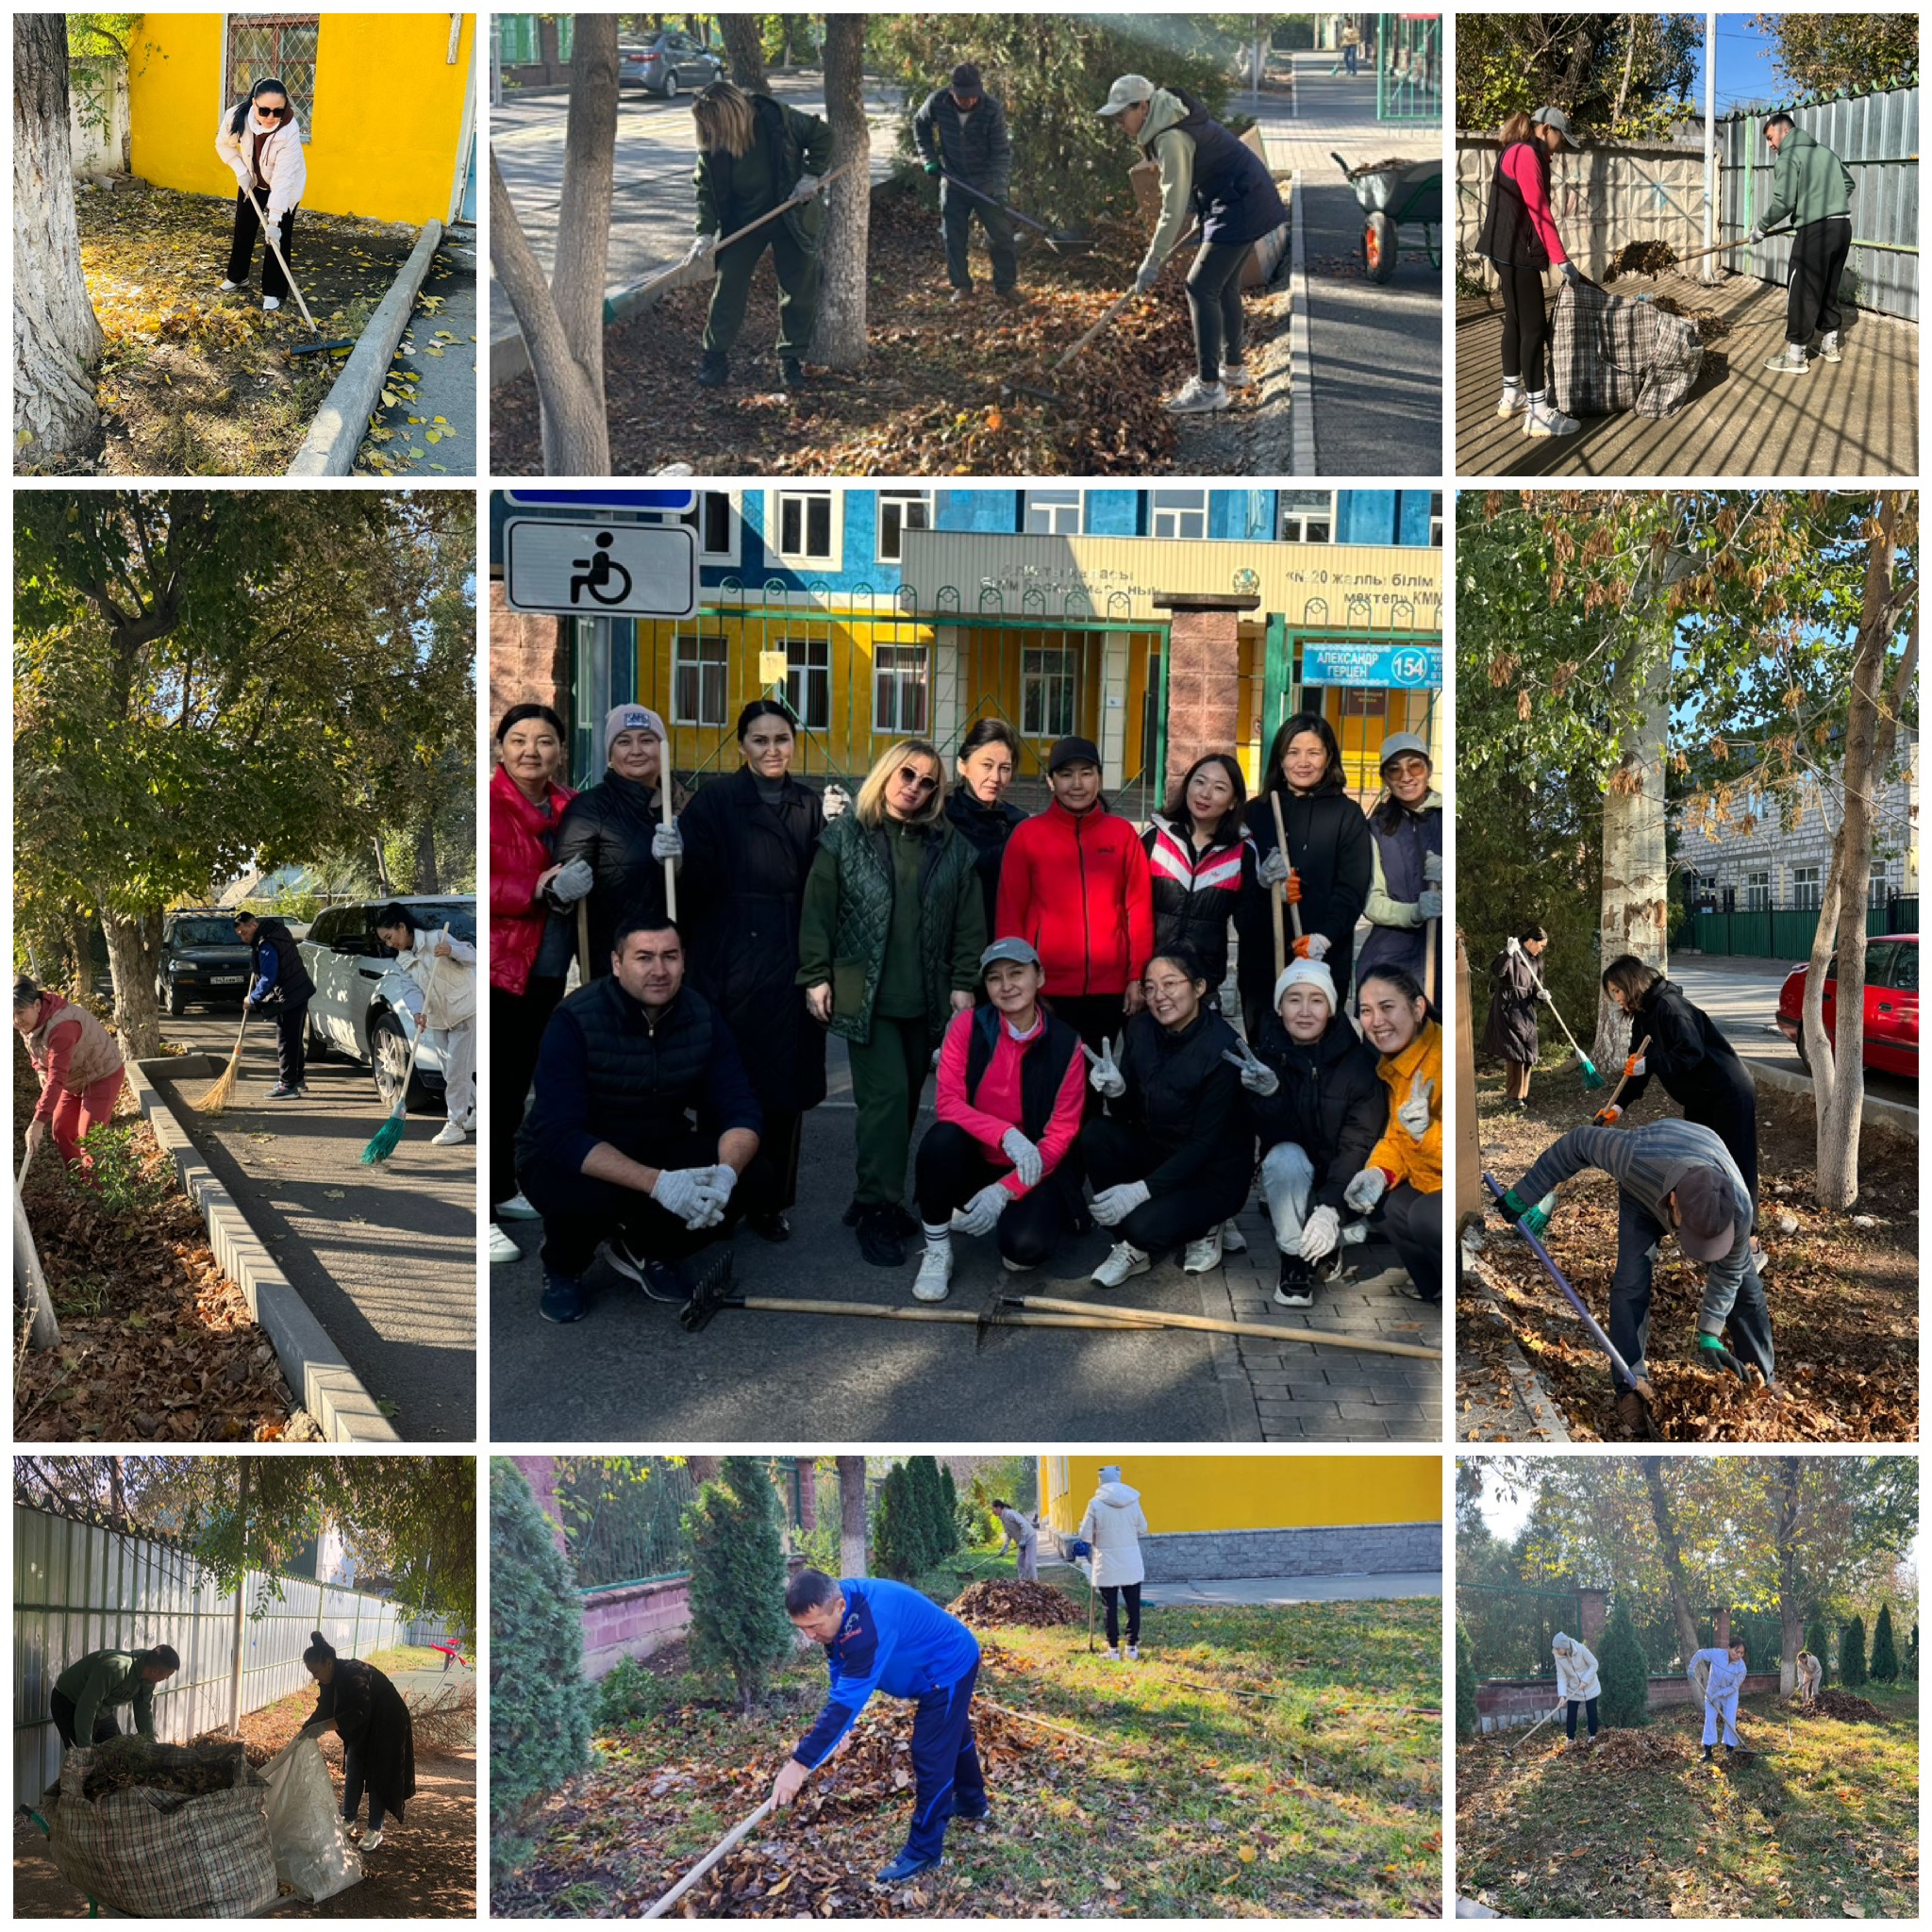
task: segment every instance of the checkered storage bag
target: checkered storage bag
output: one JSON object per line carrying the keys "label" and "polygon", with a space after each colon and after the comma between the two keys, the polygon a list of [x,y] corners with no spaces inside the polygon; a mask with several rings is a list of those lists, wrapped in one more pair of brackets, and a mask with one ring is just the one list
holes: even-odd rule
{"label": "checkered storage bag", "polygon": [[248,1767],[242,1747],[201,1747],[196,1756],[216,1749],[231,1759],[231,1787],[194,1796],[146,1787],[130,1787],[90,1800],[84,1792],[95,1752],[80,1747],[66,1754],[50,1824],[50,1855],[65,1879],[98,1904],[136,1917],[222,1918],[252,1916],[275,1905],[278,1896],[275,1856],[266,1818],[267,1785]]}
{"label": "checkered storage bag", "polygon": [[1702,367],[1703,348],[1695,327],[1687,319],[1658,310],[1654,303],[1613,297],[1591,285],[1567,285],[1558,295],[1551,349],[1556,408],[1578,418],[1631,412],[1657,419],[1670,416],[1687,397]]}

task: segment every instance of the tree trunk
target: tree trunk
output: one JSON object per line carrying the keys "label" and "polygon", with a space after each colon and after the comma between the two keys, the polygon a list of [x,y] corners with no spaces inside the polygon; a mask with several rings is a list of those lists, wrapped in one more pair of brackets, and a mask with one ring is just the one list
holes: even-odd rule
{"label": "tree trunk", "polygon": [[125,912],[101,900],[100,908],[112,983],[113,1018],[125,1061],[158,1055],[162,1046],[156,985],[163,921],[162,908],[150,908],[136,915]]}
{"label": "tree trunk", "polygon": [[841,1574],[858,1578],[868,1574],[867,1532],[866,1461],[862,1457],[835,1457],[839,1479],[841,1503]]}
{"label": "tree trunk", "polygon": [[110,1526],[118,1531],[125,1529],[125,1457],[116,1456],[108,1458]]}
{"label": "tree trunk", "polygon": [[491,258],[524,336],[539,394],[545,475],[605,475],[610,470],[603,358],[603,303],[608,254],[618,102],[616,17],[575,15],[562,193],[554,273],[547,285],[491,154]]}
{"label": "tree trunk", "polygon": [[[1670,625],[1630,618],[1628,645],[1618,665],[1613,701],[1625,720],[1619,766],[1610,777],[1603,807],[1600,966],[1621,954],[1632,953],[1662,973],[1667,965],[1668,897],[1664,763],[1669,732]],[[1592,1058],[1602,1067],[1622,1060],[1627,1048],[1628,1021],[1601,991]]]}
{"label": "tree trunk", "polygon": [[770,93],[762,54],[760,17],[753,14],[727,12],[717,16],[728,61],[730,77],[739,88],[746,92]]}
{"label": "tree trunk", "polygon": [[718,1479],[722,1466],[722,1457],[692,1455],[686,1458],[688,1471],[693,1483],[699,1485]]}
{"label": "tree trunk", "polygon": [[1671,1592],[1674,1619],[1685,1666],[1698,1648],[1696,1624],[1684,1578],[1679,1540],[1675,1530],[1672,1507],[1661,1476],[1662,1457],[1651,1456],[1637,1458],[1646,1484],[1653,1521],[1658,1535],[1664,1566]]}
{"label": "tree trunk", "polygon": [[434,895],[440,891],[434,815],[426,810],[415,842],[415,851],[412,890],[416,895]]}
{"label": "tree trunk", "polygon": [[13,287],[16,468],[91,455],[101,434],[94,375],[104,344],[81,267],[73,178],[66,16],[21,11],[13,21],[15,116]]}
{"label": "tree trunk", "polygon": [[834,138],[835,165],[846,171],[824,191],[829,200],[823,242],[821,304],[813,340],[812,359],[838,371],[861,369],[867,358],[867,275],[872,185],[870,168],[871,136],[864,97],[863,58],[867,15],[828,15],[824,17],[824,71],[827,115]]}
{"label": "tree trunk", "polygon": [[1637,14],[1626,15],[1627,32],[1625,58],[1611,122],[1611,129],[1613,133],[1621,128],[1634,64],[1634,56],[1643,16]]}
{"label": "tree trunk", "polygon": [[1802,1520],[1801,1486],[1804,1473],[1803,1460],[1795,1456],[1776,1458],[1776,1518],[1775,1541],[1778,1558],[1780,1638],[1780,1692],[1789,1697],[1796,1687],[1796,1659],[1803,1637],[1796,1540]]}

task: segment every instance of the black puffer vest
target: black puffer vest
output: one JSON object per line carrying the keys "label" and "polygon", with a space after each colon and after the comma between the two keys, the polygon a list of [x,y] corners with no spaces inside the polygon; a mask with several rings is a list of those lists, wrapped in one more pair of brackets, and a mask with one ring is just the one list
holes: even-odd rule
{"label": "black puffer vest", "polygon": [[[1126,1023],[1120,1064],[1128,1083],[1127,1118],[1142,1128],[1150,1144],[1167,1156],[1195,1135],[1195,1117],[1203,1091],[1211,1081],[1235,1078],[1221,1056],[1237,1048],[1236,1034],[1220,1013],[1204,1008],[1190,1027],[1177,1034],[1169,1032],[1148,1012],[1138,1013]],[[1233,1116],[1239,1130],[1229,1134],[1230,1146],[1245,1139],[1245,1125],[1237,1108]]]}
{"label": "black puffer vest", "polygon": [[[1074,1056],[1079,1051],[1080,1041],[1074,1029],[1042,1008],[1046,1020],[1044,1035],[1024,1043],[1022,1065],[1022,1132],[1037,1144],[1050,1124],[1056,1101]],[[968,1048],[966,1089],[969,1101],[974,1100],[996,1051],[1003,1018],[995,1008],[987,1007],[975,1010]]]}
{"label": "black puffer vest", "polygon": [[303,1005],[310,1000],[315,991],[314,985],[301,958],[297,942],[280,918],[259,920],[255,941],[258,959],[260,948],[267,947],[274,951],[277,961],[276,982],[271,997],[278,995],[288,1006]]}
{"label": "black puffer vest", "polygon": [[1548,269],[1551,258],[1530,218],[1528,208],[1516,183],[1504,173],[1503,162],[1517,145],[1529,146],[1541,172],[1545,199],[1550,197],[1550,158],[1538,142],[1513,143],[1498,156],[1491,194],[1476,245],[1476,253],[1500,265]]}
{"label": "black puffer vest", "polygon": [[1202,104],[1183,89],[1171,90],[1189,110],[1176,126],[1195,143],[1191,198],[1202,222],[1203,242],[1219,245],[1257,242],[1289,220],[1267,163],[1230,130],[1208,114]]}

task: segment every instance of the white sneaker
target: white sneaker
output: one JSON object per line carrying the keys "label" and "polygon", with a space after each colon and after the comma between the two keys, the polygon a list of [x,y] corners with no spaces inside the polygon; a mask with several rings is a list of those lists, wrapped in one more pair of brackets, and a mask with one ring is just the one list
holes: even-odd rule
{"label": "white sneaker", "polygon": [[[275,312],[281,306],[280,299],[271,296],[264,296],[262,304],[263,312]],[[380,1834],[375,1835],[379,1840]]]}
{"label": "white sneaker", "polygon": [[1255,381],[1245,364],[1222,363],[1221,368],[1221,381],[1224,388],[1231,391],[1251,388]]}
{"label": "white sneaker", "polygon": [[1493,413],[1500,419],[1506,419],[1528,408],[1527,399],[1520,385],[1506,385]]}
{"label": "white sneaker", "polygon": [[1552,404],[1544,403],[1530,403],[1526,410],[1524,433],[1529,438],[1564,436],[1575,433],[1580,427],[1579,421],[1557,410]]}
{"label": "white sneaker", "polygon": [[1186,386],[1164,403],[1165,409],[1173,413],[1208,413],[1226,408],[1230,401],[1229,390],[1224,382],[1205,383],[1196,375],[1190,377]]}
{"label": "white sneaker", "polygon": [[1125,1656],[1128,1660],[1139,1660],[1140,1653],[1137,1645],[1130,1644],[1126,1647]]}
{"label": "white sneaker", "polygon": [[1034,1264],[1024,1263],[1016,1260],[1009,1257],[1002,1256],[1002,1267],[1008,1273],[1017,1274],[1032,1272]]}
{"label": "white sneaker", "polygon": [[430,1145],[450,1145],[460,1144],[468,1139],[465,1129],[456,1122],[450,1121],[432,1138]]}
{"label": "white sneaker", "polygon": [[384,1833],[379,1829],[365,1834],[360,1842],[359,1849],[364,1852],[372,1851],[380,1848],[384,1840]]}
{"label": "white sneaker", "polygon": [[1236,1220],[1230,1219],[1222,1224],[1220,1231],[1220,1244],[1224,1254],[1246,1252],[1248,1244]]}
{"label": "white sneaker", "polygon": [[913,1286],[913,1294],[918,1301],[935,1303],[947,1298],[954,1263],[953,1253],[949,1243],[943,1247],[928,1245],[924,1252]]}
{"label": "white sneaker", "polygon": [[538,1220],[541,1218],[540,1211],[533,1207],[521,1191],[505,1201],[494,1205],[496,1217],[503,1220]]}
{"label": "white sneaker", "polygon": [[1823,335],[1818,351],[1820,359],[1828,363],[1840,363],[1842,359],[1840,339],[1838,331],[1829,331]]}
{"label": "white sneaker", "polygon": [[225,293],[237,291],[246,285],[230,280],[223,280],[219,286],[219,291]]}
{"label": "white sneaker", "polygon": [[1182,1265],[1184,1274],[1202,1274],[1212,1271],[1221,1265],[1222,1252],[1220,1231],[1217,1229],[1206,1237],[1186,1245]]}
{"label": "white sneaker", "polygon": [[523,1252],[512,1237],[497,1224],[491,1223],[490,1227],[489,1258],[491,1265],[517,1263],[523,1259]]}
{"label": "white sneaker", "polygon": [[1121,1241],[1114,1246],[1108,1257],[1092,1274],[1090,1279],[1106,1289],[1117,1287],[1131,1277],[1149,1272],[1150,1257],[1128,1241]]}
{"label": "white sneaker", "polygon": [[1105,1650],[1105,1659],[1111,1661],[1120,1661],[1120,1652],[1118,1648],[1109,1646]]}

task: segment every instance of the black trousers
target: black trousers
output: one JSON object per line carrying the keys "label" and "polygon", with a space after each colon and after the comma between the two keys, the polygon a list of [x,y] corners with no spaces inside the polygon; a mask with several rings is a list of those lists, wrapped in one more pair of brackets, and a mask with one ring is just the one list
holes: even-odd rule
{"label": "black trousers", "polygon": [[532,977],[522,995],[494,986],[490,989],[491,1041],[489,1076],[490,1139],[490,1199],[492,1221],[496,1205],[512,1198],[519,1191],[515,1142],[528,1099],[543,1031],[564,991],[563,977]]}
{"label": "black trousers", "polygon": [[[225,279],[242,285],[249,279],[255,244],[261,226],[247,194],[238,191],[231,249]],[[290,283],[273,249],[265,247],[261,287],[264,296],[286,297],[290,291]],[[283,258],[292,261],[292,234],[295,211],[292,208],[279,218],[276,237]],[[258,192],[257,201],[265,208],[266,197]]]}
{"label": "black trousers", "polygon": [[1000,208],[947,183],[942,185],[942,230],[950,284],[957,289],[970,289],[972,282],[969,255],[971,223],[977,218],[987,237],[995,291],[1007,291],[1016,287],[1018,273],[1014,225],[1010,218]]}
{"label": "black trousers", "polygon": [[1806,345],[1814,330],[1837,331],[1842,319],[1836,296],[1851,242],[1852,227],[1849,216],[1835,216],[1805,225],[1793,233],[1788,290],[1787,341]]}
{"label": "black trousers", "polygon": [[1084,1042],[1098,1052],[1108,1039],[1118,1038],[1124,1030],[1125,1020],[1124,993],[1079,995],[1049,995],[1045,1003],[1057,1017],[1074,1030]]}
{"label": "black trousers", "polygon": [[296,1004],[282,1002],[274,1007],[278,1074],[284,1085],[301,1085],[306,1075],[306,1020],[309,1002],[306,999]]}
{"label": "black trousers", "polygon": [[[354,1823],[359,1810],[366,1781],[366,1764],[364,1753],[359,1746],[344,1744],[344,1792],[342,1817],[346,1823]],[[368,1789],[369,1809],[368,1830],[372,1834],[381,1829],[385,1814],[384,1804],[372,1785]]]}
{"label": "black trousers", "polygon": [[[51,1717],[64,1747],[73,1748],[77,1742],[75,1731],[76,1707],[73,1701],[57,1690],[51,1696],[50,1704]],[[111,1711],[101,1711],[96,1714],[91,1744],[98,1744],[121,1735],[117,1721]]]}
{"label": "black trousers", "polygon": [[1548,327],[1542,270],[1531,267],[1498,263],[1496,267],[1503,305],[1502,367],[1505,378],[1519,377],[1525,391],[1532,394],[1542,392],[1545,385],[1545,354]]}
{"label": "black trousers", "polygon": [[[1238,1213],[1245,1202],[1254,1170],[1246,1160],[1215,1167],[1190,1184],[1150,1198],[1108,1232],[1151,1256],[1202,1238]],[[1156,1146],[1142,1134],[1106,1115],[1093,1115],[1084,1124],[1076,1147],[1095,1194],[1114,1186],[1143,1179],[1169,1158],[1170,1150]]]}
{"label": "black trousers", "polygon": [[1203,383],[1218,383],[1222,364],[1241,361],[1244,344],[1244,317],[1241,281],[1242,268],[1253,248],[1253,242],[1206,244],[1198,252],[1189,273],[1186,285],[1197,353],[1197,370]]}
{"label": "black trousers", "polygon": [[796,1204],[804,1114],[797,1112],[775,1112],[766,1109],[760,1136],[760,1155],[770,1171],[774,1192],[773,1211],[785,1211]]}
{"label": "black trousers", "polygon": [[1442,1230],[1442,1192],[1423,1192],[1405,1180],[1391,1190],[1384,1201],[1384,1221],[1389,1237],[1402,1263],[1427,1299],[1440,1302],[1442,1291],[1441,1236]]}
{"label": "black trousers", "polygon": [[[1010,1169],[991,1163],[972,1135],[953,1123],[939,1122],[927,1132],[917,1153],[915,1188],[922,1219],[928,1225],[940,1225],[984,1187],[1002,1178]],[[1005,1208],[995,1229],[1000,1255],[1024,1268],[1043,1265],[1073,1224],[1066,1188],[1078,1184],[1064,1165]]]}
{"label": "black trousers", "polygon": [[1119,1618],[1119,1599],[1124,1595],[1126,1610],[1128,1645],[1137,1646],[1140,1635],[1142,1584],[1136,1583],[1121,1586],[1108,1585],[1099,1587],[1105,1609],[1105,1625],[1108,1647],[1118,1648],[1120,1641]]}
{"label": "black trousers", "polygon": [[1719,1092],[1695,1096],[1685,1105],[1685,1120],[1707,1127],[1718,1136],[1739,1168],[1756,1210],[1758,1195],[1758,1158],[1755,1086],[1746,1074],[1736,1082],[1727,1083]]}
{"label": "black trousers", "polygon": [[1566,1732],[1569,1739],[1574,1740],[1576,1734],[1577,1718],[1580,1706],[1586,1710],[1588,1734],[1592,1739],[1598,1733],[1598,1698],[1592,1697],[1586,1702],[1574,1699],[1566,1700]]}

